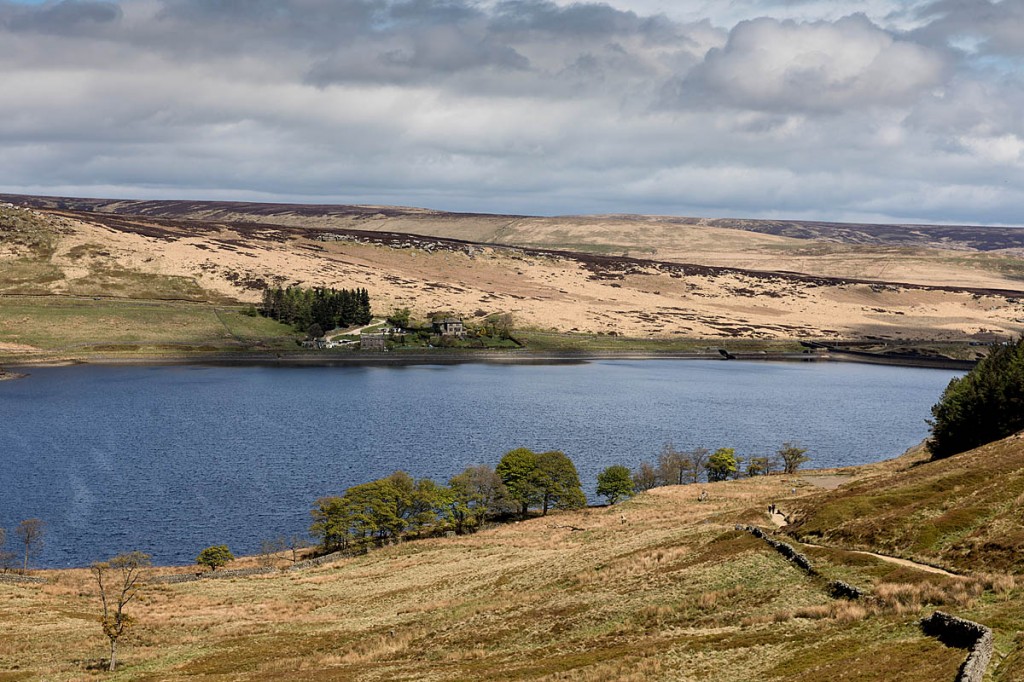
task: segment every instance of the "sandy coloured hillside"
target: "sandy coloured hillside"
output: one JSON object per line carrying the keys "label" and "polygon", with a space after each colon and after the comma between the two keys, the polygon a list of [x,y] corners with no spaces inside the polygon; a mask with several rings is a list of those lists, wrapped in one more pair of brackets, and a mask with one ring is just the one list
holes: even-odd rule
{"label": "sandy coloured hillside", "polygon": [[[561,253],[384,233],[249,223],[222,223],[62,211],[36,214],[55,225],[60,235],[48,262],[56,271],[32,286],[53,294],[85,293],[116,281],[117,272],[128,271],[193,282],[205,291],[228,298],[256,302],[267,283],[365,287],[373,293],[378,311],[406,305],[419,315],[449,310],[468,318],[496,312],[512,312],[518,326],[645,337],[846,338],[938,339],[987,338],[1024,331],[1024,306],[1011,290],[973,290],[878,282],[856,282],[764,272],[747,272],[592,254]],[[784,240],[716,227],[731,237],[733,249],[746,239]],[[995,285],[1008,282],[995,277],[974,282]],[[736,256],[729,265],[747,264]]]}
{"label": "sandy coloured hillside", "polygon": [[491,244],[575,251],[715,266],[802,273],[830,277],[883,280],[918,284],[1011,289],[1024,288],[1024,229],[1010,227],[852,224],[774,220],[742,220],[624,215],[542,217],[455,213],[406,207],[268,204],[237,202],[175,201],[125,201],[0,195],[0,199],[40,208],[58,208],[108,214],[220,222],[272,224],[311,229],[336,229],[403,233]]}

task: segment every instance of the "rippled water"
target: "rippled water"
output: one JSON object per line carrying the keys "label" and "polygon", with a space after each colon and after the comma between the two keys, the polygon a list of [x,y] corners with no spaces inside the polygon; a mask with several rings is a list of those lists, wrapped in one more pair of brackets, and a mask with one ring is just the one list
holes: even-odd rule
{"label": "rippled water", "polygon": [[502,453],[517,446],[563,450],[575,460],[587,492],[592,496],[597,472],[613,463],[635,466],[671,439],[679,448],[734,446],[741,455],[766,454],[788,440],[807,446],[815,467],[860,464],[897,455],[926,436],[928,411],[955,372],[852,364],[646,360],[559,365],[486,365],[371,367],[71,367],[33,370],[29,379],[0,384],[0,524],[10,531],[22,518],[39,517],[49,524],[46,544],[36,566],[78,566],[136,548],[151,553],[159,563],[191,563],[202,547],[227,542],[235,552],[254,552],[263,538],[306,531],[313,500],[400,469],[443,481],[472,463],[496,464]]}

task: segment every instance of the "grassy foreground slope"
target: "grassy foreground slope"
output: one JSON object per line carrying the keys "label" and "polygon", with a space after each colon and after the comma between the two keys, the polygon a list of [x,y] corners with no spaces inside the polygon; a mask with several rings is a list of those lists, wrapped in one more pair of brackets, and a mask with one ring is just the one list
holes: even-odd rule
{"label": "grassy foreground slope", "polygon": [[[734,530],[735,522],[769,525],[764,510],[772,501],[787,509],[823,509],[864,486],[889,490],[918,485],[920,473],[932,466],[903,460],[850,471],[848,486],[822,493],[813,476],[776,476],[707,485],[658,488],[618,507],[559,514],[495,528],[472,536],[406,542],[318,568],[252,577],[148,586],[134,611],[139,623],[132,645],[123,648],[119,680],[719,680],[791,680],[831,682],[836,679],[930,681],[952,680],[965,653],[922,635],[916,620],[940,608],[994,627],[997,652],[989,676],[997,682],[1022,679],[1024,658],[1015,634],[1024,629],[1024,591],[1006,574],[948,577],[835,548],[802,547],[823,577],[810,578],[750,534]],[[106,649],[96,619],[98,602],[86,571],[45,571],[49,585],[0,585],[0,680],[90,680]],[[837,578],[871,591],[872,596],[858,603],[832,599],[824,587]],[[944,501],[952,508],[976,504],[982,488],[965,487]],[[1024,442],[1009,439],[1000,445],[1016,463],[1015,473],[1024,463]],[[982,552],[973,570],[991,572]],[[711,500],[697,501],[702,486]],[[984,450],[963,457],[986,457]]]}

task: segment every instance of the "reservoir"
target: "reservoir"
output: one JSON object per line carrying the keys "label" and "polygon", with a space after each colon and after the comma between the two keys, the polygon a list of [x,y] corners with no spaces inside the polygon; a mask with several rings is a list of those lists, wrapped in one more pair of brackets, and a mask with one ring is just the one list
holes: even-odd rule
{"label": "reservoir", "polygon": [[930,409],[956,371],[844,363],[791,363],[668,360],[606,361],[544,365],[488,364],[316,367],[88,366],[32,369],[30,378],[0,383],[0,525],[8,530],[7,550],[18,551],[12,529],[22,518],[43,518],[48,533],[34,567],[83,566],[135,548],[150,553],[157,564],[190,564],[205,546],[227,543],[235,554],[254,553],[265,538],[306,533],[314,500],[399,470],[442,482],[472,464],[496,465],[503,453],[515,447],[565,451],[576,464],[587,495],[595,503],[596,474],[613,463],[635,468],[643,459],[654,461],[664,443],[671,441],[678,449],[732,447],[743,457],[772,454],[786,440],[807,448],[814,468],[861,464],[897,456],[926,437]]}

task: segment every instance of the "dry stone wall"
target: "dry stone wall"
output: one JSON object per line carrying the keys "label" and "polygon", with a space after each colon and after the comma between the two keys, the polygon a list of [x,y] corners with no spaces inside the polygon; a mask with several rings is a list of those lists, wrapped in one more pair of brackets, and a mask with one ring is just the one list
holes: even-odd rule
{"label": "dry stone wall", "polygon": [[353,552],[340,551],[294,563],[285,570],[293,571],[320,566],[353,556],[357,553]]}
{"label": "dry stone wall", "polygon": [[792,546],[786,543],[776,540],[772,538],[762,530],[754,526],[747,526],[737,525],[736,530],[748,532],[757,537],[763,540],[790,561],[810,575],[817,575],[817,573],[806,556],[799,552]]}
{"label": "dry stone wall", "polygon": [[148,580],[152,584],[175,584],[214,579],[228,579],[269,574],[281,571],[296,571],[327,564],[353,555],[351,552],[335,552],[326,555],[294,563],[283,569],[267,566],[249,568],[245,569],[192,573],[155,577]]}
{"label": "dry stone wall", "polygon": [[17,584],[44,584],[49,581],[45,578],[8,573],[0,574],[0,583]]}
{"label": "dry stone wall", "polygon": [[994,648],[994,640],[992,630],[984,625],[957,617],[937,610],[929,617],[922,619],[921,626],[924,632],[939,639],[948,646],[969,649],[969,655],[961,666],[955,682],[982,682],[984,675],[992,656]]}
{"label": "dry stone wall", "polygon": [[828,583],[827,590],[830,596],[836,599],[856,600],[863,597],[864,593],[861,589],[842,581],[835,580]]}

